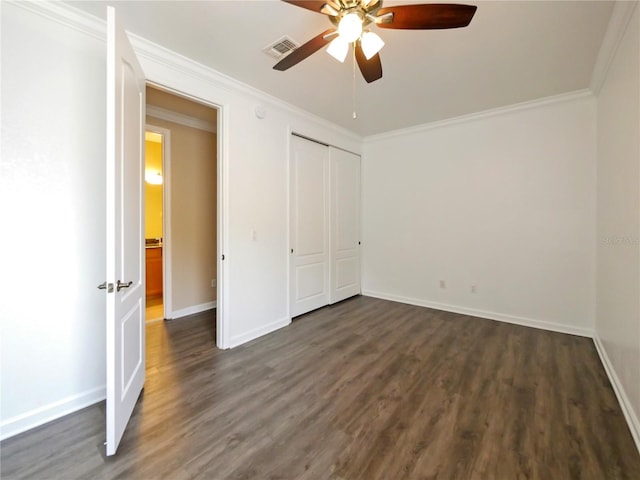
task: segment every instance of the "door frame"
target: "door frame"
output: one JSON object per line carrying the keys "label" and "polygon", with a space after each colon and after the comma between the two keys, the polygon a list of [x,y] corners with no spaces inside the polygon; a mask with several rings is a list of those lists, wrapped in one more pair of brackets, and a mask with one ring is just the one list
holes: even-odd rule
{"label": "door frame", "polygon": [[230,348],[230,324],[228,308],[228,287],[229,275],[226,258],[229,241],[229,155],[228,147],[229,143],[229,106],[224,102],[214,100],[193,94],[181,87],[174,87],[170,81],[157,81],[147,75],[147,85],[174,95],[181,97],[217,110],[216,142],[217,184],[217,218],[216,225],[217,229],[216,250],[217,257],[216,314],[216,344],[218,348],[223,349]]}
{"label": "door frame", "polygon": [[171,136],[171,130],[148,123],[145,124],[145,130],[162,135],[163,139],[162,144],[162,210],[162,258],[163,290],[163,319],[172,318],[173,311],[172,302],[172,286],[171,227]]}

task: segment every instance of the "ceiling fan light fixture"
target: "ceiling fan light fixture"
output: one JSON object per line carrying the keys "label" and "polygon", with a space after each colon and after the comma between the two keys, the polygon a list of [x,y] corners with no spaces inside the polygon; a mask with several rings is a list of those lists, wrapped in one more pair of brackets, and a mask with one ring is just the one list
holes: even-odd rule
{"label": "ceiling fan light fixture", "polygon": [[335,9],[332,5],[328,4],[324,4],[320,11],[322,13],[331,16],[337,16],[339,15],[339,11]]}
{"label": "ceiling fan light fixture", "polygon": [[416,4],[398,5],[382,8],[383,0],[325,0],[319,1],[281,0],[286,3],[328,16],[333,27],[321,33],[294,50],[272,67],[276,70],[283,71],[292,67],[324,47],[328,45],[327,52],[343,63],[349,51],[349,44],[354,43],[353,67],[355,77],[356,64],[365,81],[370,83],[382,78],[382,67],[379,52],[385,42],[365,28],[372,24],[383,29],[408,30],[435,30],[461,28],[469,25],[478,7],[474,5],[467,5],[452,3],[434,3]]}
{"label": "ceiling fan light fixture", "polygon": [[371,59],[375,55],[380,51],[385,44],[383,40],[374,32],[367,31],[362,34],[361,39],[361,46],[364,54],[367,60]]}
{"label": "ceiling fan light fixture", "polygon": [[349,47],[349,43],[345,41],[339,36],[330,43],[326,51],[337,60],[343,63],[345,61],[348,51]]}
{"label": "ceiling fan light fixture", "polygon": [[341,38],[347,43],[355,42],[361,36],[363,27],[363,21],[361,16],[356,12],[351,12],[342,17],[338,25],[338,31]]}

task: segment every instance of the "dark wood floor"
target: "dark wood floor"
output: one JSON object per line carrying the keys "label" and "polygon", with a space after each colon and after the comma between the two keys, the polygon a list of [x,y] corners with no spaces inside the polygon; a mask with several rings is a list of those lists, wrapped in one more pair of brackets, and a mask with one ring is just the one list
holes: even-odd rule
{"label": "dark wood floor", "polygon": [[291,326],[233,350],[217,351],[212,314],[148,325],[147,383],[116,457],[104,458],[104,407],[103,403],[1,443],[2,478],[57,479],[156,479],[406,479],[640,479],[640,458],[591,340],[379,300],[360,297],[302,316]]}

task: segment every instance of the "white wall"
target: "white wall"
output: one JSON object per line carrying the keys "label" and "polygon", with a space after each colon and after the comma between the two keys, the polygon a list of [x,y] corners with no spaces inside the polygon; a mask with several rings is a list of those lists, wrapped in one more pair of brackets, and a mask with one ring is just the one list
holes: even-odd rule
{"label": "white wall", "polygon": [[640,449],[640,297],[640,8],[636,8],[612,62],[598,97],[598,150],[597,171],[598,177],[597,228],[597,280],[596,343],[625,412],[637,444]]}
{"label": "white wall", "polygon": [[[592,333],[595,308],[595,189],[596,115],[594,98],[580,94],[569,99],[479,116],[465,121],[366,139],[363,160],[363,287],[368,294],[582,334]],[[32,8],[50,10],[51,19],[29,11],[29,6],[2,3],[2,157],[0,165],[0,241],[1,402],[0,422],[3,438],[99,399],[104,395],[104,293],[95,288],[105,277],[105,155],[105,48],[103,23],[72,15],[64,5],[40,5]],[[288,184],[287,157],[291,130],[359,154],[362,139],[140,39],[133,41],[149,80],[221,107],[220,137],[224,182],[226,271],[219,275],[228,312],[224,346],[236,345],[288,324]],[[638,415],[638,381],[632,377],[638,362],[638,241],[638,120],[628,105],[638,104],[637,51],[637,11],[634,27],[611,70],[599,100],[600,144],[599,255],[598,336]],[[630,251],[601,243],[603,237],[633,230]],[[617,294],[624,302],[611,312],[602,310]],[[263,106],[267,117],[258,120],[253,110]],[[72,27],[55,22],[64,16]],[[446,290],[437,286],[440,279],[447,281]],[[477,285],[477,294],[469,293],[471,283]],[[627,106],[619,116],[619,103]]]}
{"label": "white wall", "polygon": [[0,167],[0,249],[1,435],[5,437],[104,398],[105,370],[105,296],[96,286],[105,280],[105,46],[103,41],[30,13],[10,3],[2,2],[2,143]]}
{"label": "white wall", "polygon": [[[357,153],[361,151],[361,138],[325,121],[288,106],[278,100],[241,85],[226,77],[182,58],[173,58],[171,65],[158,57],[167,53],[134,38],[134,46],[139,54],[144,71],[150,81],[220,107],[221,124],[217,139],[222,146],[222,178],[227,177],[227,187],[223,204],[229,224],[222,227],[225,248],[217,253],[225,255],[226,273],[224,268],[218,270],[218,278],[224,287],[222,298],[224,302],[228,328],[224,331],[222,344],[226,347],[235,346],[289,324],[288,297],[288,259],[289,255],[288,208],[288,159],[290,132],[293,131]],[[256,116],[255,109],[258,105],[264,109],[265,116],[262,120]],[[251,238],[255,229],[256,239]]]}
{"label": "white wall", "polygon": [[[590,336],[593,328],[595,269],[595,101],[590,94],[575,94],[568,97],[471,117],[463,120],[367,138],[364,145],[363,170],[363,293],[378,297]],[[471,293],[471,285],[476,285],[478,293]],[[446,281],[446,288],[440,288],[440,280]]]}
{"label": "white wall", "polygon": [[[8,4],[2,3],[2,157],[0,183],[0,236],[1,348],[1,433],[4,438],[103,398],[105,379],[105,293],[95,287],[105,279],[105,57],[104,22],[89,18],[58,2]],[[288,158],[290,130],[360,153],[361,139],[335,126],[242,85],[222,75],[138,38],[133,43],[149,80],[221,107],[222,124],[218,139],[227,187],[224,194],[227,223],[224,230],[226,269],[218,279],[223,282],[227,321],[223,342],[229,348],[288,324]],[[257,105],[263,106],[267,117],[259,120],[253,112]],[[251,230],[258,232],[254,242]]]}

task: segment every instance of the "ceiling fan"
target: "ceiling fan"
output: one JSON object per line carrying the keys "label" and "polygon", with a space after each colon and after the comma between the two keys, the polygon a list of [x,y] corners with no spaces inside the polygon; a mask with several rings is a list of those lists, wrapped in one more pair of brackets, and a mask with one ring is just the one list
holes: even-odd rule
{"label": "ceiling fan", "polygon": [[350,46],[353,42],[356,61],[365,80],[369,83],[382,78],[382,67],[378,52],[384,45],[382,39],[368,28],[372,24],[381,28],[418,30],[460,28],[468,25],[473,17],[477,6],[454,4],[426,4],[402,5],[383,8],[381,0],[281,0],[287,3],[327,15],[335,27],[326,30],[293,51],[274,66],[275,70],[284,71],[297,64],[328,44],[327,52],[343,63]]}

